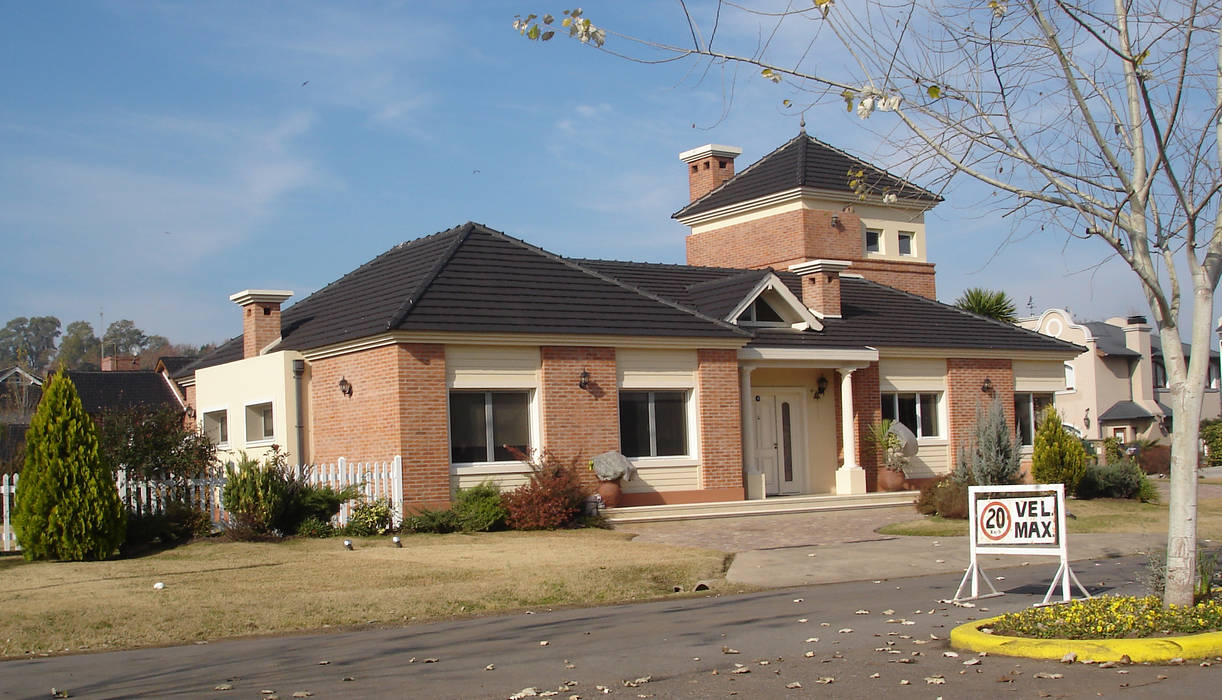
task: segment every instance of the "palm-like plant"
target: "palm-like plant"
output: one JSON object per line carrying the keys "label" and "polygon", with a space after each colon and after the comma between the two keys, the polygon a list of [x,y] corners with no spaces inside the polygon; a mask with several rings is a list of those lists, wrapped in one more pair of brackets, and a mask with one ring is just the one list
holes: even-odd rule
{"label": "palm-like plant", "polygon": [[1016,308],[1012,299],[1004,291],[997,291],[980,288],[969,288],[955,301],[954,305],[962,310],[1008,323],[1014,323],[1016,319]]}

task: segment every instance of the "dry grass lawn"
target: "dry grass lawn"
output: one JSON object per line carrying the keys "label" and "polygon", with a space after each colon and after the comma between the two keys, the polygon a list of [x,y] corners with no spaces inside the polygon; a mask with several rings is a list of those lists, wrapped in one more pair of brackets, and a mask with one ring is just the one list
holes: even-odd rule
{"label": "dry grass lawn", "polygon": [[[1070,533],[1133,533],[1166,532],[1168,513],[1167,505],[1144,503],[1129,500],[1098,499],[1085,501],[1071,500],[1067,502],[1067,512],[1077,517],[1066,522]],[[934,536],[943,537],[968,535],[968,524],[966,520],[950,520],[937,517],[921,516],[911,521],[889,525],[879,529],[881,534]],[[1222,498],[1204,498],[1198,501],[1198,538],[1203,539],[1222,540]]]}
{"label": "dry grass lawn", "polygon": [[[541,533],[498,533],[404,536],[402,549],[393,547],[388,538],[354,539],[355,551],[345,551],[339,539],[254,543],[204,541],[138,558],[87,563],[27,563],[18,557],[0,556],[0,657],[172,644],[229,637],[369,624],[393,624],[522,609],[608,603],[654,598],[669,594],[675,584],[688,589],[698,580],[722,577],[727,560],[720,552],[627,541],[630,535],[600,529]],[[160,592],[152,587],[159,580],[166,585]]]}

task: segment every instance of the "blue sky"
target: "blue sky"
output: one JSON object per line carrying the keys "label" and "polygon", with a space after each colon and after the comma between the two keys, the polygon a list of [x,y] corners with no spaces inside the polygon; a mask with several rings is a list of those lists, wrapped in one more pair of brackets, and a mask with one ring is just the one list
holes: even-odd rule
{"label": "blue sky", "polygon": [[[708,142],[741,146],[740,169],[797,134],[798,118],[780,105],[787,95],[749,71],[737,75],[688,64],[640,65],[562,39],[544,45],[523,40],[510,26],[515,14],[566,7],[497,2],[293,3],[247,2],[4,3],[0,12],[0,228],[7,263],[0,279],[0,324],[14,316],[55,315],[63,322],[132,319],[142,330],[192,344],[220,340],[240,333],[240,316],[227,295],[245,288],[291,288],[299,299],[398,243],[474,220],[564,255],[683,263],[685,227],[669,218],[687,199],[686,175],[677,153]],[[1063,232],[1015,229],[988,208],[988,198],[963,181],[927,219],[930,259],[937,264],[939,299],[950,302],[967,286],[1005,289],[1024,307],[1070,306],[1083,319],[1145,312],[1145,304],[1128,269],[1114,262],[1076,275],[1107,257],[1097,243],[1066,242]],[[601,25],[680,43],[684,28],[677,5],[663,2],[592,2],[584,7]],[[808,133],[873,161],[878,138],[835,100],[806,112]],[[1013,232],[1022,242],[1004,245]]]}

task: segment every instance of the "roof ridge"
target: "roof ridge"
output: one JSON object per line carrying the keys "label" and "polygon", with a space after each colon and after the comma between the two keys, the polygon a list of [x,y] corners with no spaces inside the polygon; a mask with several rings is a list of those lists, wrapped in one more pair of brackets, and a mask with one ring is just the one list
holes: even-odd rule
{"label": "roof ridge", "polygon": [[398,307],[387,322],[386,329],[390,330],[401,324],[417,302],[436,278],[440,272],[451,259],[457,250],[468,237],[477,224],[469,221],[462,225],[437,234],[416,240],[423,240],[444,234],[455,232],[454,240],[438,259],[437,263],[433,267]]}
{"label": "roof ridge", "polygon": [[986,321],[996,325],[1018,331],[1024,334],[1050,340],[1077,348],[1082,347],[1069,342],[1010,323],[966,311],[954,305],[943,302],[877,282],[861,277],[855,278],[841,278],[842,281],[849,280],[885,288],[908,297],[937,305],[973,319]]}
{"label": "roof ridge", "polygon": [[494,229],[483,227],[485,232],[499,236],[519,246],[537,253],[571,268],[593,277],[610,283],[654,301],[733,331],[737,334],[749,337],[753,335],[736,325],[706,315],[696,310],[642,289],[582,265],[573,260],[556,254]]}
{"label": "roof ridge", "polygon": [[719,185],[689,203],[670,216],[675,219],[686,210],[725,188],[731,183],[739,179],[766,162],[799,139],[807,135],[801,131],[798,135],[768,153],[742,171],[736,172],[734,176],[726,180]]}

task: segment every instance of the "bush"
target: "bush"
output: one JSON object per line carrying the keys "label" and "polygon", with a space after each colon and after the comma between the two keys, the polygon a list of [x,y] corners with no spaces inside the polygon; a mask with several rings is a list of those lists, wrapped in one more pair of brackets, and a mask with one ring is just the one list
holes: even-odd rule
{"label": "bush", "polygon": [[509,514],[502,499],[499,486],[491,482],[485,482],[473,487],[458,490],[452,508],[457,527],[465,532],[484,532],[503,529]]}
{"label": "bush", "polygon": [[424,533],[443,534],[453,532],[460,528],[453,510],[447,509],[435,509],[422,508],[412,515],[405,518],[402,527],[407,531],[415,533]]}
{"label": "bush", "polygon": [[504,495],[503,500],[508,513],[507,522],[510,528],[522,530],[555,529],[572,525],[582,513],[591,490],[581,482],[581,471],[584,464],[578,455],[567,464],[562,463],[545,449],[537,459],[518,453],[519,457],[532,468],[528,483]]}
{"label": "bush", "polygon": [[386,534],[394,529],[394,509],[389,499],[376,499],[361,502],[354,506],[344,529],[345,534],[357,536],[370,536]]}
{"label": "bush", "polygon": [[1032,463],[1032,475],[1035,483],[1046,484],[1059,483],[1064,484],[1068,493],[1073,493],[1086,470],[1086,454],[1079,439],[1072,435],[1064,428],[1059,413],[1053,408],[1049,408],[1044,413],[1035,436]]}
{"label": "bush", "polygon": [[972,484],[958,481],[948,476],[928,482],[921,488],[916,505],[918,511],[927,515],[938,515],[944,518],[953,519],[967,519],[969,511],[968,487]]}
{"label": "bush", "polygon": [[1119,461],[1125,457],[1124,443],[1118,437],[1107,437],[1102,442],[1104,458],[1107,463]]}
{"label": "bush", "polygon": [[1204,443],[1209,465],[1214,466],[1222,465],[1222,420],[1215,419],[1200,422],[1200,438]]}
{"label": "bush", "polygon": [[321,486],[310,483],[304,479],[286,477],[285,501],[284,507],[274,526],[278,530],[286,534],[301,534],[300,529],[307,520],[315,520],[327,523],[339,512],[342,503],[362,497],[359,484],[351,484],[338,491],[330,486]]}
{"label": "bush", "polygon": [[298,526],[296,532],[297,536],[313,538],[324,538],[329,537],[335,534],[335,530],[328,520],[323,520],[313,516],[307,516]]}
{"label": "bush", "polygon": [[1124,458],[1104,465],[1095,465],[1088,468],[1078,485],[1075,494],[1078,498],[1086,500],[1098,498],[1140,499],[1146,501],[1157,499],[1157,493],[1145,474],[1133,459]]}
{"label": "bush", "polygon": [[208,513],[190,503],[178,500],[169,500],[161,512],[139,514],[128,510],[126,536],[124,548],[136,545],[158,544],[172,546],[186,542],[196,537],[206,536],[212,532],[212,521]]}
{"label": "bush", "polygon": [[261,463],[243,453],[237,465],[226,466],[226,482],[222,491],[222,505],[229,512],[231,520],[228,534],[235,539],[249,539],[282,533],[276,529],[281,522],[286,508],[289,480],[278,455],[274,449],[272,455]]}
{"label": "bush", "polygon": [[85,412],[72,381],[60,372],[45,384],[44,393],[26,435],[26,456],[15,498],[13,525],[25,559],[95,560],[109,557],[117,551],[125,535],[125,511],[119,497],[114,475],[101,461],[94,423]]}
{"label": "bush", "polygon": [[982,485],[1009,485],[1019,482],[1021,461],[1021,444],[1017,435],[1008,424],[1001,401],[995,398],[986,408],[977,407],[971,447],[960,451],[952,478],[961,483],[972,483]]}
{"label": "bush", "polygon": [[1170,446],[1159,444],[1141,447],[1137,455],[1138,464],[1147,475],[1170,475]]}

